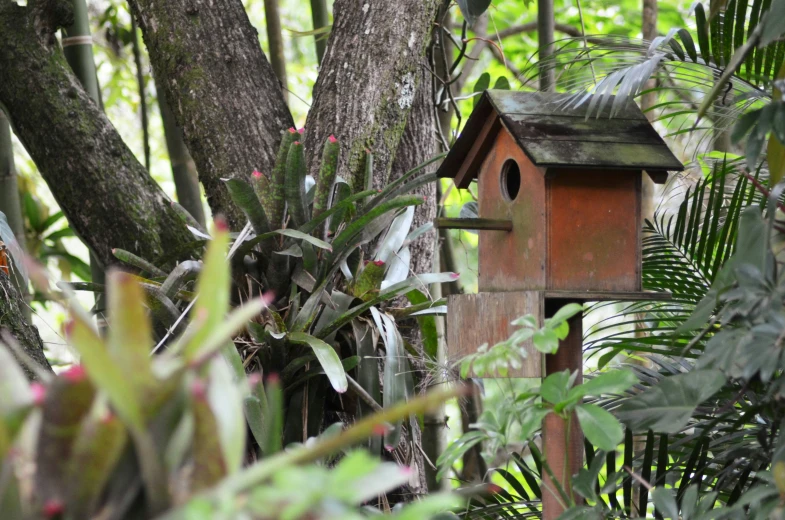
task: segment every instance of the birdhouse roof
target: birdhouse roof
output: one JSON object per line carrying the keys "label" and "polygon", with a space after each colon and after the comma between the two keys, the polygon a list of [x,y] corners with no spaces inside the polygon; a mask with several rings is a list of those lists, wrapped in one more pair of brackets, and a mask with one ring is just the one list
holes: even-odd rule
{"label": "birdhouse roof", "polygon": [[[497,133],[503,127],[511,134],[530,160],[539,167],[562,167],[613,170],[646,170],[650,173],[684,170],[684,166],[674,155],[634,102],[630,101],[618,103],[611,119],[610,114],[615,101],[614,96],[597,111],[597,103],[587,99],[576,108],[575,95],[501,90],[487,90],[483,94],[467,122],[461,134],[436,173],[440,177],[454,178],[458,187],[465,188],[477,176],[484,157],[490,151]],[[591,117],[587,117],[591,105]]]}

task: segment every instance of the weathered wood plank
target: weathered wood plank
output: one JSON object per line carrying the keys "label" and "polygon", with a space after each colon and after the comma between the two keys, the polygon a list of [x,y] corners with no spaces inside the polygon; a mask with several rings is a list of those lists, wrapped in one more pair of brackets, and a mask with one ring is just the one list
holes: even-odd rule
{"label": "weathered wood plank", "polygon": [[487,230],[512,231],[513,225],[512,220],[479,218],[436,218],[434,221],[434,227],[441,229],[454,229],[477,230]]}
{"label": "weathered wood plank", "polygon": [[579,302],[612,301],[667,301],[672,299],[672,294],[668,292],[640,291],[633,292],[611,291],[579,291],[557,290],[546,290],[543,297],[547,300],[567,300]]}
{"label": "weathered wood plank", "polygon": [[[490,346],[507,339],[517,327],[510,325],[512,321],[526,314],[533,314],[542,324],[543,310],[542,292],[537,291],[519,291],[453,295],[448,300],[449,312],[447,316],[447,356],[450,363],[456,362],[467,355],[475,353],[480,346],[486,343]],[[506,377],[542,378],[543,368],[542,354],[535,350],[530,341],[525,346],[527,357],[521,360],[521,369],[511,370]]]}

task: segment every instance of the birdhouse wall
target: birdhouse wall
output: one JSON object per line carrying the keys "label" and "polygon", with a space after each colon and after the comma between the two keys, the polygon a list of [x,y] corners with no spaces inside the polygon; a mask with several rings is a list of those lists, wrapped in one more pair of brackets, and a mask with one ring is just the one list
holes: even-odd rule
{"label": "birdhouse wall", "polygon": [[[513,232],[495,231],[482,231],[479,238],[478,287],[480,291],[542,290],[546,288],[546,236],[545,179],[542,171],[531,162],[506,129],[502,128],[498,133],[491,149],[483,162],[478,175],[478,195],[479,213],[482,218],[513,220]],[[519,174],[519,185],[514,197],[508,192],[515,188],[515,169]],[[506,164],[509,168],[506,181],[503,174]]]}
{"label": "birdhouse wall", "polygon": [[547,288],[551,290],[590,291],[641,291],[641,188],[642,172],[556,169],[549,169],[546,177],[547,207]]}

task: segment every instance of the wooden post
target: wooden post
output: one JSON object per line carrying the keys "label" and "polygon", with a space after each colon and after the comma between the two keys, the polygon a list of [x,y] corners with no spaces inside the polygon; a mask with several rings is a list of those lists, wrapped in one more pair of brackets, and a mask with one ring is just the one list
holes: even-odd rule
{"label": "wooden post", "polygon": [[[543,425],[543,454],[555,477],[568,496],[575,497],[567,483],[573,474],[577,473],[583,464],[583,438],[576,417],[572,417],[569,437],[567,433],[567,422],[550,413],[546,418]],[[560,342],[559,349],[556,354],[546,356],[546,376],[567,369],[572,372],[577,370],[578,374],[575,384],[581,384],[583,374],[582,351],[582,312],[569,320],[569,333],[566,339]],[[542,492],[543,520],[556,520],[565,509],[564,501],[559,493],[558,488],[554,486],[544,466],[543,469],[543,487]]]}

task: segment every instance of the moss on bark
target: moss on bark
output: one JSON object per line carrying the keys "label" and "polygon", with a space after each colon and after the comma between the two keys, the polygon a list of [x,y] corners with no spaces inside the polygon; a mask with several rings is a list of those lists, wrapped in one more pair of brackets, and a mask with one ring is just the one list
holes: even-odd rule
{"label": "moss on bark", "polygon": [[81,237],[104,266],[115,262],[111,248],[123,248],[147,259],[155,259],[193,239],[184,223],[170,205],[170,201],[137,160],[101,110],[90,98],[72,74],[52,33],[40,33],[42,26],[54,31],[67,17],[57,21],[36,1],[29,7],[18,6],[12,2],[2,2],[0,6],[0,66],[4,77],[0,84],[0,100],[6,107],[16,134],[29,152],[75,232]]}

